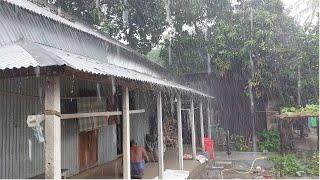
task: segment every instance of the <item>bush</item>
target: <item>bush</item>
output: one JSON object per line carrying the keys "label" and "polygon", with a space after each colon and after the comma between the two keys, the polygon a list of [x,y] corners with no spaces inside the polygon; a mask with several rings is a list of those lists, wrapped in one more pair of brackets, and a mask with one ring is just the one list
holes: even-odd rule
{"label": "bush", "polygon": [[245,138],[242,136],[238,136],[238,135],[234,137],[235,141],[235,145],[236,151],[246,152],[250,150],[250,149]]}
{"label": "bush", "polygon": [[299,160],[293,155],[286,155],[282,156],[279,155],[272,157],[270,159],[274,164],[274,170],[276,174],[280,174],[281,176],[292,175],[296,175],[301,173],[298,172],[301,172],[305,170],[305,168]]}
{"label": "bush", "polygon": [[259,149],[260,151],[264,151],[266,150],[270,152],[278,152],[280,149],[280,135],[278,131],[269,131],[265,130],[259,134]]}
{"label": "bush", "polygon": [[320,153],[316,152],[309,158],[308,159],[307,164],[307,168],[306,170],[308,174],[313,175],[317,175],[318,177],[319,173],[319,154]]}

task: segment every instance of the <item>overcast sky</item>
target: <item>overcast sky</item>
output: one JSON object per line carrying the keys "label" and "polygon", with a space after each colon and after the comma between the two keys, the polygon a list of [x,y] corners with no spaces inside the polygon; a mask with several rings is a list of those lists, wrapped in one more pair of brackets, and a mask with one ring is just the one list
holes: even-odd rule
{"label": "overcast sky", "polygon": [[[301,15],[301,11],[307,7],[306,3],[305,5],[306,0],[282,0],[285,6],[285,10],[286,9],[290,11],[290,15],[295,18],[296,21],[300,23],[298,24],[303,24],[305,20],[308,16],[308,13]],[[312,13],[310,12],[309,12],[310,14]],[[298,14],[300,13],[300,15]],[[300,5],[297,5],[298,4]]]}

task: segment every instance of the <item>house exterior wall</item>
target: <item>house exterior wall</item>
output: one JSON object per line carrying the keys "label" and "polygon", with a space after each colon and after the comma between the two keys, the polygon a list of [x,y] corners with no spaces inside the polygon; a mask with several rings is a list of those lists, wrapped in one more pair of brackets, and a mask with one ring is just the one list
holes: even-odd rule
{"label": "house exterior wall", "polygon": [[[0,79],[0,166],[0,178],[27,178],[35,176],[44,172],[44,144],[38,142],[33,134],[33,130],[27,126],[26,120],[28,115],[35,114],[43,114],[44,107],[42,90],[44,78],[30,77],[20,77],[22,78],[4,79]],[[63,169],[69,169],[68,175],[73,175],[79,172],[79,146],[78,141],[79,137],[79,129],[77,120],[62,120],[61,139],[61,161]],[[109,125],[99,128],[98,147],[98,164],[102,164],[107,162],[116,158],[116,138],[115,134],[116,130],[115,125]],[[70,88],[66,85],[62,85],[61,96],[65,96],[70,91],[63,88]],[[69,81],[62,78],[62,84]],[[77,92],[77,87],[76,85],[74,91]]]}
{"label": "house exterior wall", "polygon": [[106,126],[100,128],[99,130],[98,149],[98,164],[103,164],[109,161],[111,161],[115,159],[117,155],[117,151],[116,144],[117,146],[116,131],[116,125],[114,124]]}
{"label": "house exterior wall", "polygon": [[156,100],[151,92],[142,91],[138,91],[134,93],[134,103],[135,109],[145,109],[145,113],[134,114],[130,115],[130,138],[136,141],[139,146],[145,146],[145,135],[149,133],[150,133],[150,121],[153,120],[151,116],[156,115],[154,111],[156,108],[156,103],[155,105]]}

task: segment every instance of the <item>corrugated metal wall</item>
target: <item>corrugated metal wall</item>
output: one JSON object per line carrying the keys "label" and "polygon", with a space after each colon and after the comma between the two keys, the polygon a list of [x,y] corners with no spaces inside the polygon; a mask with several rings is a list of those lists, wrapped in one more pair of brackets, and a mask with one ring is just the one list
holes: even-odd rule
{"label": "corrugated metal wall", "polygon": [[[39,144],[34,137],[32,129],[27,127],[26,120],[28,114],[38,114],[42,112],[43,108],[39,98],[32,96],[37,96],[40,90],[38,88],[40,81],[37,81],[33,78],[19,78],[10,80],[5,79],[0,81],[0,92],[7,92],[18,93],[12,95],[1,93],[0,96],[0,108],[1,130],[1,153],[0,178],[15,178],[30,177],[42,172],[44,163],[43,160],[44,153],[43,152],[43,144]],[[23,94],[28,96],[21,96],[18,94]]]}
{"label": "corrugated metal wall", "polygon": [[135,109],[145,109],[145,113],[135,114],[130,115],[130,138],[136,141],[139,146],[145,146],[145,135],[149,133],[150,131],[149,123],[150,119],[155,112],[154,111],[156,108],[156,101],[154,97],[150,92],[146,92],[136,91],[134,94],[134,99]]}
{"label": "corrugated metal wall", "polygon": [[79,129],[78,125],[77,120],[67,120],[61,122],[61,128],[62,126],[61,135],[62,139],[61,144],[61,164],[62,162],[61,168],[65,169],[69,169],[67,176],[76,174],[79,170],[79,143],[78,141]]}
{"label": "corrugated metal wall", "polygon": [[101,164],[105,163],[109,161],[114,160],[117,155],[117,151],[116,146],[117,142],[116,135],[116,126],[114,123],[113,125],[109,125],[104,127],[99,128],[98,150],[98,163]]}
{"label": "corrugated metal wall", "polygon": [[[0,178],[28,178],[40,174],[44,172],[44,148],[43,144],[37,142],[33,134],[33,130],[26,125],[27,115],[34,114],[41,114],[44,109],[43,103],[41,99],[43,93],[42,86],[44,78],[28,77],[21,77],[23,78],[5,79],[0,80],[0,140],[1,144],[0,151]],[[79,152],[78,137],[79,131],[78,122],[75,120],[66,120],[62,122],[62,142],[61,147],[62,159],[62,168],[69,169],[69,175],[76,174],[79,170]],[[99,164],[115,159],[116,155],[115,125],[109,125],[100,129],[99,140]],[[70,92],[70,85],[69,80],[62,80],[61,92],[61,96],[64,96]],[[77,86],[74,87],[74,92],[77,92]]]}

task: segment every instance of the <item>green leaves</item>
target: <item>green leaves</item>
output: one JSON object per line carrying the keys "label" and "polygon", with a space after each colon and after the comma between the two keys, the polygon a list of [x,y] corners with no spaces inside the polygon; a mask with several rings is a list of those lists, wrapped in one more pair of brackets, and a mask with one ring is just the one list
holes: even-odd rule
{"label": "green leaves", "polygon": [[[281,0],[238,1],[235,6],[231,6],[231,0],[170,0],[170,11],[172,22],[175,32],[171,42],[164,38],[164,42],[159,42],[162,34],[168,27],[166,20],[166,0],[131,0],[126,6],[123,0],[100,0],[100,8],[96,7],[94,0],[57,0],[56,4],[65,10],[92,25],[100,26],[102,32],[119,40],[127,42],[130,47],[144,54],[148,54],[153,47],[159,47],[156,53],[151,53],[153,58],[178,75],[189,73],[206,72],[207,54],[209,52],[213,72],[219,77],[237,78],[246,81],[251,77],[253,82],[253,90],[255,97],[255,102],[268,97],[279,97],[280,104],[291,105],[297,103],[298,66],[301,66],[301,96],[302,104],[308,104],[318,102],[319,92],[319,28],[319,24],[302,27],[296,24],[286,13]],[[249,60],[249,52],[251,52],[255,73],[252,78]],[[128,15],[128,26],[124,26],[123,16],[126,11]],[[171,46],[171,64],[169,64],[169,46]],[[251,12],[252,14],[252,31],[251,28]],[[186,30],[185,25],[191,32]]]}
{"label": "green leaves", "polygon": [[274,164],[274,173],[279,174],[282,176],[289,176],[287,175],[294,176],[299,176],[299,177],[306,173],[310,175],[320,176],[319,175],[319,153],[315,151],[312,155],[307,157],[307,161],[306,162],[299,160],[296,156],[292,154],[281,156],[282,155],[277,155],[270,158],[270,159]]}
{"label": "green leaves", "polygon": [[311,105],[307,105],[304,107],[298,107],[300,108],[292,107],[285,107],[281,109],[281,113],[287,115],[311,115],[318,116],[319,110],[319,105],[317,104],[309,104]]}
{"label": "green leaves", "polygon": [[265,130],[259,134],[259,143],[258,141],[259,149],[260,151],[264,151],[266,150],[270,152],[278,152],[280,147],[280,135],[278,131],[269,131]]}
{"label": "green leaves", "polygon": [[307,166],[306,171],[307,173],[312,175],[319,176],[319,152],[314,152],[311,157],[310,156],[307,160]]}
{"label": "green leaves", "polygon": [[[288,154],[290,155],[279,156],[281,155],[274,156],[269,159],[274,162],[274,169],[275,173],[279,173],[283,176],[289,175],[293,175],[293,176],[297,175],[300,173],[305,171],[305,167],[294,155]],[[298,171],[298,174],[297,173]]]}

